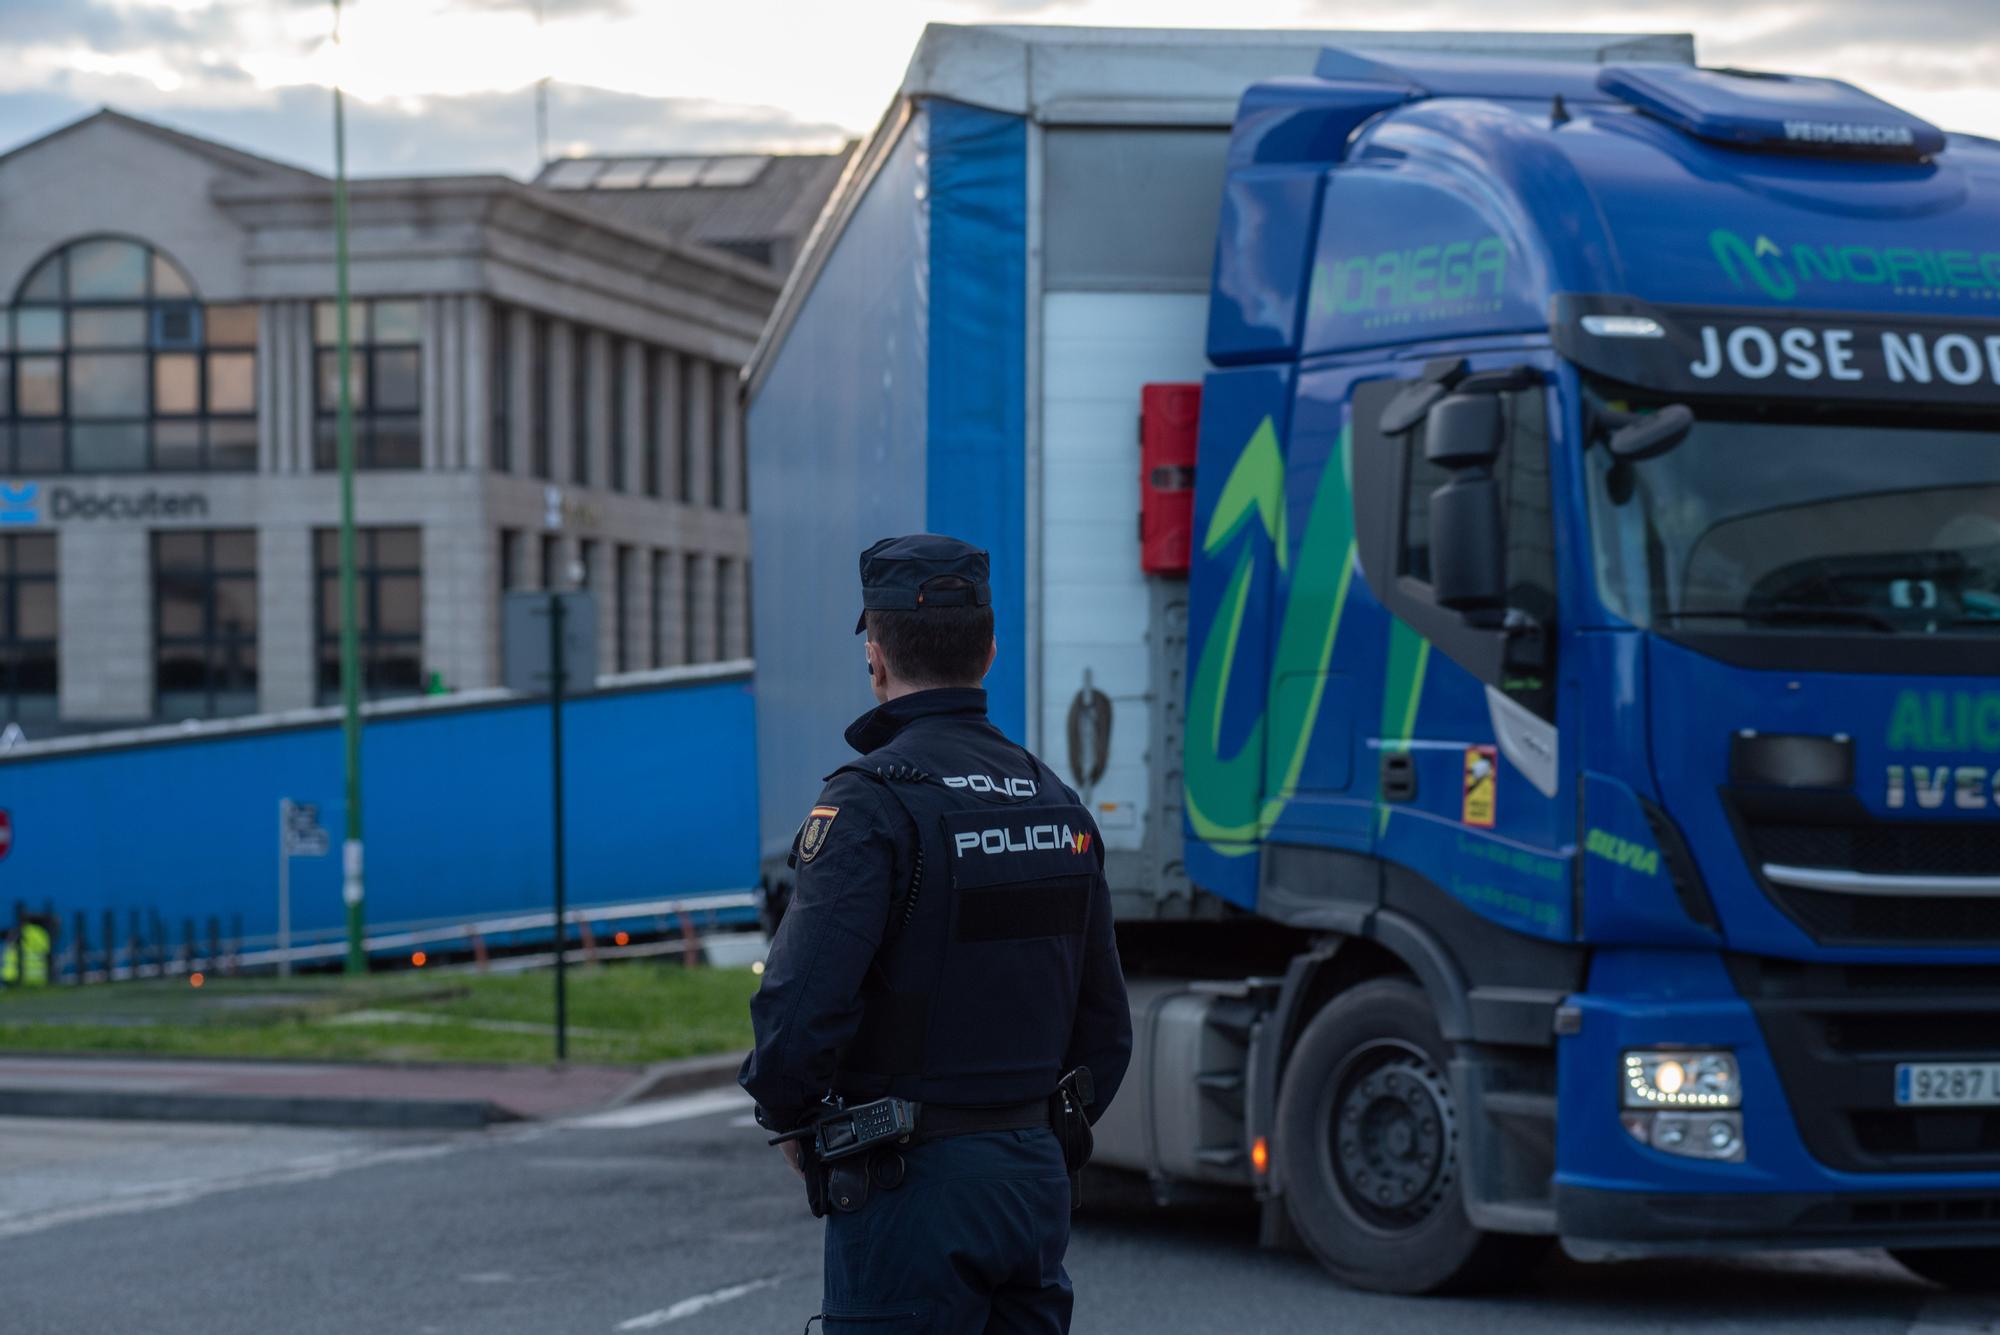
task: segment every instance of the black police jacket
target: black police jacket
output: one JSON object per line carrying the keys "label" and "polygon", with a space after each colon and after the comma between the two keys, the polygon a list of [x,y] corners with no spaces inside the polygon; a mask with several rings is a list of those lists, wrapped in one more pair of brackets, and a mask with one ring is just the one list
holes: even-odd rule
{"label": "black police jacket", "polygon": [[1067,1069],[1089,1066],[1097,1089],[1092,1121],[1110,1104],[1130,1059],[1131,1027],[1098,831],[1072,791],[1026,750],[1007,740],[987,719],[983,689],[938,689],[900,697],[857,719],[845,735],[863,758],[833,773],[795,839],[796,885],[751,1007],[757,1043],[739,1073],[767,1125],[783,1130],[803,1122],[829,1089],[854,1102],[888,1095],[956,1106],[1011,1104],[1048,1096]]}

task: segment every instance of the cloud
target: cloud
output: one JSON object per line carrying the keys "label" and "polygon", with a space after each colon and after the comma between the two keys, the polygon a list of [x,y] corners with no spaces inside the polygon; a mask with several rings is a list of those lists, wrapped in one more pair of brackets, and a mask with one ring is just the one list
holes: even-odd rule
{"label": "cloud", "polygon": [[[414,103],[373,104],[349,98],[345,108],[349,171],[355,176],[502,173],[525,179],[537,170],[533,88],[508,92],[425,99]],[[750,150],[831,151],[848,135],[841,126],[803,121],[778,108],[738,106],[695,99],[651,98],[559,83],[550,87],[551,154]],[[161,104],[156,90],[148,101],[110,99],[114,105],[192,134],[322,172],[331,172],[331,96],[325,89],[295,86],[240,105]],[[62,91],[0,93],[0,152],[94,110],[96,103]]]}
{"label": "cloud", "polygon": [[232,13],[220,5],[211,4],[199,9],[114,7],[99,0],[0,0],[0,49],[46,44],[80,44],[99,52],[118,52],[212,43],[228,39],[237,31]]}

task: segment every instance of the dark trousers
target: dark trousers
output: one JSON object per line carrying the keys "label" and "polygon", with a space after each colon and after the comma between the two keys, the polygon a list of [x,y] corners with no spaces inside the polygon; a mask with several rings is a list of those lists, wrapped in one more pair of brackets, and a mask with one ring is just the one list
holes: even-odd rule
{"label": "dark trousers", "polygon": [[1069,1238],[1070,1190],[1061,1150],[1051,1130],[1038,1129],[968,1134],[905,1147],[905,1181],[893,1190],[874,1189],[864,1207],[852,1213],[832,1212],[827,1219],[823,1312],[826,1335],[1064,1335],[1069,1327],[1073,1293],[1062,1262]]}

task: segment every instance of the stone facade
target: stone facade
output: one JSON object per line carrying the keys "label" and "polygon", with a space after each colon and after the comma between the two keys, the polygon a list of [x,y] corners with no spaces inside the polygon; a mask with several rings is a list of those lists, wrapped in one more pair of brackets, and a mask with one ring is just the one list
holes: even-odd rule
{"label": "stone facade", "polygon": [[[779,289],[780,276],[758,264],[592,213],[572,200],[501,177],[360,180],[350,187],[351,290],[357,302],[417,302],[416,467],[360,469],[354,496],[362,528],[416,531],[421,564],[421,675],[455,689],[499,684],[501,594],[578,571],[599,598],[601,668],[637,670],[748,655],[748,543],[737,374]],[[328,180],[106,111],[0,158],[0,300],[24,310],[23,283],[50,254],[83,239],[111,236],[141,243],[182,271],[203,307],[255,305],[255,471],[100,472],[23,469],[0,450],[0,485],[37,488],[34,517],[0,514],[1,532],[58,534],[59,712],[65,730],[159,719],[154,534],[179,529],[255,531],[256,705],[271,712],[319,702],[324,609],[317,534],[339,523],[339,479],[324,457],[331,418],[321,400],[314,308],[333,297],[332,185]]]}

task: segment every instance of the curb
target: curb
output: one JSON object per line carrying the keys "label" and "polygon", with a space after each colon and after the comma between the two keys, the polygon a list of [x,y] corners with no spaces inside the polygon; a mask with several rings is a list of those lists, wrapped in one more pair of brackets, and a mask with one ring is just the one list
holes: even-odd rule
{"label": "curb", "polygon": [[463,1100],[222,1095],[50,1088],[24,1089],[0,1089],[0,1116],[220,1122],[379,1129],[478,1130],[497,1123],[523,1120],[519,1115],[488,1100]]}
{"label": "curb", "polygon": [[603,1106],[607,1108],[622,1107],[633,1103],[732,1085],[745,1055],[741,1053],[726,1053],[657,1063],[649,1067],[629,1086]]}

